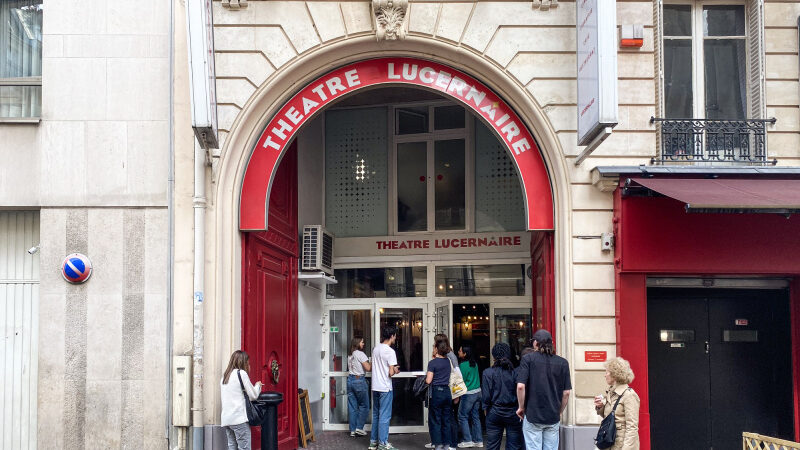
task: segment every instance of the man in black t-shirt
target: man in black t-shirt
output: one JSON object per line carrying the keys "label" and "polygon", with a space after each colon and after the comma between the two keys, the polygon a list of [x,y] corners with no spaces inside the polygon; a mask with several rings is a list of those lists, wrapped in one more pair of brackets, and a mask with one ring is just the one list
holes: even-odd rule
{"label": "man in black t-shirt", "polygon": [[523,432],[527,450],[558,450],[560,417],[565,408],[572,388],[570,379],[569,364],[565,359],[554,354],[552,337],[548,330],[537,330],[533,337],[533,347],[535,351],[524,356],[517,371],[517,391],[518,407],[517,414],[523,421]]}

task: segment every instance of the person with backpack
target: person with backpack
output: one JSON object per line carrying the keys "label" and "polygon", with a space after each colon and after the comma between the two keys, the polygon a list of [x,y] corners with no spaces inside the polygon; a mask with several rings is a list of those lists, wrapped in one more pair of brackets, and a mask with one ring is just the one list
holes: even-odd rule
{"label": "person with backpack", "polygon": [[253,386],[248,375],[250,369],[249,356],[245,351],[235,350],[231,356],[228,365],[220,382],[221,404],[221,413],[220,424],[225,431],[227,440],[227,449],[232,450],[251,450],[251,432],[246,410],[244,394],[248,396],[251,401],[257,400],[261,391],[262,383],[258,380]]}
{"label": "person with backpack", "polygon": [[635,378],[628,361],[619,357],[608,360],[604,365],[606,370],[605,377],[608,388],[604,395],[597,396],[594,403],[597,414],[604,418],[614,411],[614,420],[616,428],[616,438],[613,445],[608,449],[615,450],[638,450],[640,446],[638,431],[640,400],[638,394],[628,385]]}
{"label": "person with backpack", "polygon": [[459,348],[458,355],[462,361],[459,366],[462,375],[468,391],[461,398],[458,414],[459,422],[463,440],[458,445],[459,448],[483,447],[483,437],[480,418],[481,396],[480,380],[477,363],[474,358],[471,346],[467,345],[463,345]]}
{"label": "person with backpack", "polygon": [[365,344],[364,339],[360,337],[355,337],[351,340],[350,351],[348,358],[348,369],[347,388],[349,421],[350,437],[365,436],[368,434],[363,430],[366,420],[366,415],[369,408],[369,388],[365,377],[366,373],[372,369],[368,358],[363,351]]}
{"label": "person with backpack", "polygon": [[487,431],[486,448],[490,450],[500,450],[504,431],[506,435],[506,450],[520,450],[523,444],[522,424],[516,413],[517,405],[515,371],[511,358],[511,350],[508,344],[501,342],[492,347],[493,366],[483,371],[481,395],[481,403],[486,416],[486,427]]}

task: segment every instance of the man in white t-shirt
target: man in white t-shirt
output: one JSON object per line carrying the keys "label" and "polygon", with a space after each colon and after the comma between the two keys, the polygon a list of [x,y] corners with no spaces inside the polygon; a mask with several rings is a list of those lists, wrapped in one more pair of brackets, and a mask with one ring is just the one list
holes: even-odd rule
{"label": "man in white t-shirt", "polygon": [[373,400],[372,404],[373,412],[371,436],[369,450],[398,450],[388,442],[389,426],[392,413],[393,390],[391,377],[399,372],[395,350],[389,347],[395,343],[397,331],[394,326],[387,326],[381,330],[381,338],[382,342],[376,345],[372,352],[372,392]]}

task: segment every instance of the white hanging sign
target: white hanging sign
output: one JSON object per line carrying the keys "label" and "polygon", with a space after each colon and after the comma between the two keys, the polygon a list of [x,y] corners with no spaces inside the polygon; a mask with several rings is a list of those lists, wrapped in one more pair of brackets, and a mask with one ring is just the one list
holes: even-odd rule
{"label": "white hanging sign", "polygon": [[212,0],[187,0],[186,5],[191,97],[192,125],[199,143],[204,148],[218,148],[217,129],[217,107],[216,100],[212,4]]}

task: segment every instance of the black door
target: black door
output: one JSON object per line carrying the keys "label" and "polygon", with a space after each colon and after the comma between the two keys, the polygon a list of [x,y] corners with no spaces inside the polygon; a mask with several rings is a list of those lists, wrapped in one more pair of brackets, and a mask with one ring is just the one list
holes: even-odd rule
{"label": "black door", "polygon": [[653,449],[733,449],[741,447],[741,432],[746,431],[790,439],[793,433],[791,350],[788,291],[779,290],[717,290],[649,289],[648,294],[648,343],[651,440]]}

